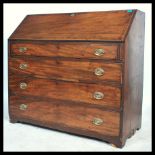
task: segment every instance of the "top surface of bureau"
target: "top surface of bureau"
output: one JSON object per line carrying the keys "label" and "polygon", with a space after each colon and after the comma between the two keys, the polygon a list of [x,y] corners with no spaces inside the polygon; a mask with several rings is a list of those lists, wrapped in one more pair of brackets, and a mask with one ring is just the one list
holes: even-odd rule
{"label": "top surface of bureau", "polygon": [[96,12],[85,12],[73,13],[55,14],[33,15],[29,15],[25,17],[25,18],[20,25],[16,30],[10,37],[9,39],[14,40],[18,39],[23,40],[64,40],[69,41],[73,40],[88,41],[115,41],[119,42],[124,41],[130,25],[131,25],[132,20],[136,10],[122,10],[118,11],[114,11]]}

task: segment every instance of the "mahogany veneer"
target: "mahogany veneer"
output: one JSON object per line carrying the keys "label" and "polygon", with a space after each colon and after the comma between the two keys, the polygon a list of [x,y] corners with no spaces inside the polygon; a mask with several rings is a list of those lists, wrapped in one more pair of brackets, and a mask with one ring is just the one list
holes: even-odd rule
{"label": "mahogany veneer", "polygon": [[113,144],[119,147],[123,147],[127,138],[132,136],[136,130],[141,128],[142,104],[143,80],[144,35],[144,13],[137,10],[119,10],[121,11],[90,12],[38,15],[27,15],[9,39],[9,108],[10,122],[24,122],[75,134],[86,136],[103,140]]}

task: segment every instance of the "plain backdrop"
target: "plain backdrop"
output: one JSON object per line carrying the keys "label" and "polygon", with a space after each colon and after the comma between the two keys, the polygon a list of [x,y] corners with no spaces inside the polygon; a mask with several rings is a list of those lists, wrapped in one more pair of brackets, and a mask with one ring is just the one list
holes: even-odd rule
{"label": "plain backdrop", "polygon": [[[151,108],[152,103],[151,88],[151,53],[152,47],[151,42],[152,26],[151,28],[152,23],[151,4],[131,4],[133,3],[125,4],[107,4],[102,3],[98,4],[94,4],[89,3],[85,4],[73,4],[69,3],[65,4],[61,3],[57,4],[48,3],[50,4],[28,3],[18,3],[14,4],[8,3],[4,3],[4,30],[3,34],[4,58],[4,74],[3,72],[4,80],[3,84],[4,92],[4,110],[4,147],[4,151],[152,151],[151,145],[152,133],[151,129],[152,125]],[[8,68],[7,55],[8,57],[7,49],[7,40],[26,15],[31,14],[63,13],[80,12],[98,11],[115,10],[123,10],[125,9],[138,9],[145,12],[145,41],[144,64],[144,80],[143,99],[142,126],[141,130],[137,131],[135,135],[131,138],[127,140],[126,146],[122,149],[115,148],[103,142],[95,140],[77,136],[55,131],[37,127],[35,126],[19,123],[12,124],[9,122],[8,109],[8,86],[7,82],[8,78],[7,72]]]}

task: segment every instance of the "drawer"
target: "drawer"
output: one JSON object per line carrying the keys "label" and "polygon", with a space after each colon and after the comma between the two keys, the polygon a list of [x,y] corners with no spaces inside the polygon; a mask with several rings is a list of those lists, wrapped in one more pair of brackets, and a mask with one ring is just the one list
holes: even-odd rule
{"label": "drawer", "polygon": [[89,84],[72,82],[68,82],[60,81],[45,79],[38,78],[22,77],[18,75],[12,75],[14,74],[10,75],[9,84],[9,90],[11,94],[14,94],[24,96],[30,96],[51,99],[56,99],[61,100],[66,102],[66,103],[71,101],[72,102],[81,103],[89,105],[97,105],[109,108],[114,108],[119,109],[120,107],[121,90],[117,87],[107,85],[93,84]]}
{"label": "drawer", "polygon": [[19,120],[26,120],[29,122],[33,122],[34,124],[35,120],[39,125],[43,124],[44,126],[48,125],[49,126],[62,128],[66,127],[68,130],[68,128],[77,129],[81,130],[80,134],[84,131],[96,133],[103,135],[112,136],[119,136],[120,117],[120,113],[119,112],[100,110],[100,109],[85,107],[86,106],[71,105],[65,104],[61,102],[51,101],[53,102],[48,102],[48,100],[40,100],[42,99],[37,100],[33,98],[22,98],[15,96],[10,96],[10,114],[12,118],[15,118]]}
{"label": "drawer", "polygon": [[67,43],[69,42],[63,43],[55,43],[45,42],[35,43],[19,42],[17,43],[13,43],[9,46],[11,46],[11,54],[14,55],[20,55],[39,56],[58,57],[75,58],[79,58],[98,59],[117,59],[118,52],[119,46],[116,44],[112,44],[94,43],[82,43],[84,42],[76,43]]}
{"label": "drawer", "polygon": [[17,74],[21,74],[30,75],[37,77],[55,79],[80,82],[89,82],[94,83],[98,82],[101,83],[106,81],[113,82],[117,82],[119,85],[122,81],[122,64],[120,63],[104,63],[100,61],[99,62],[85,61],[71,61],[55,59],[33,58],[10,58],[9,60],[9,64],[10,72]]}

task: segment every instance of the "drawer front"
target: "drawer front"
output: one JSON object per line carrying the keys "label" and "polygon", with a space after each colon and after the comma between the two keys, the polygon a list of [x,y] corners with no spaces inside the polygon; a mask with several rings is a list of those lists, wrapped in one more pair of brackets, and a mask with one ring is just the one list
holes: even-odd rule
{"label": "drawer front", "polygon": [[51,80],[47,79],[19,77],[19,75],[12,75],[14,74],[10,75],[9,84],[9,89],[11,94],[13,94],[25,96],[26,95],[35,97],[40,96],[38,97],[43,98],[45,97],[49,99],[56,99],[60,100],[76,102],[93,105],[97,105],[120,109],[120,101],[121,95],[120,88],[115,87],[106,85],[94,84],[77,83],[71,82],[67,82]]}
{"label": "drawer front", "polygon": [[21,55],[40,56],[59,57],[75,58],[79,58],[98,59],[117,59],[118,51],[118,45],[110,44],[109,46],[107,43],[107,45],[99,43],[57,43],[49,43],[43,42],[45,43],[12,43],[11,46],[11,53],[14,55]]}
{"label": "drawer front", "polygon": [[35,122],[35,121],[46,126],[48,123],[48,126],[52,125],[55,126],[59,126],[60,130],[62,125],[64,128],[64,126],[81,130],[81,132],[84,131],[92,132],[97,133],[104,135],[111,136],[118,136],[119,134],[119,130],[120,114],[119,112],[105,111],[99,109],[86,107],[82,106],[74,105],[73,106],[65,104],[61,102],[52,101],[51,99],[51,102],[41,100],[37,100],[24,98],[23,99],[16,96],[11,96],[10,99],[10,116],[19,120],[25,119],[26,120]]}
{"label": "drawer front", "polygon": [[122,81],[122,64],[120,63],[108,63],[98,62],[80,61],[76,61],[56,60],[40,58],[10,58],[9,61],[10,72],[17,74],[34,75],[32,76],[38,77],[54,79],[58,79],[63,80],[81,82],[89,82],[94,83],[99,82],[101,83],[107,81],[112,82],[116,82],[120,84]]}

